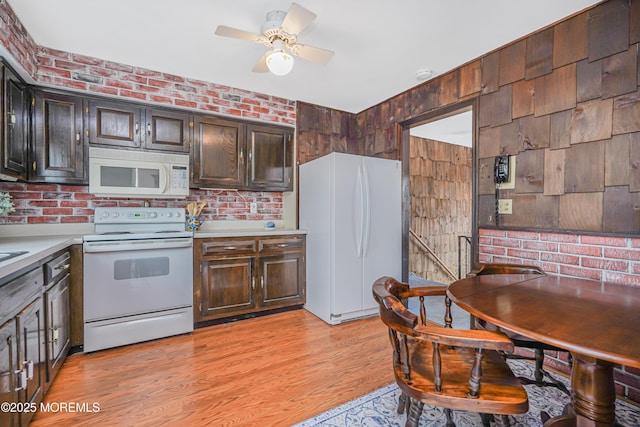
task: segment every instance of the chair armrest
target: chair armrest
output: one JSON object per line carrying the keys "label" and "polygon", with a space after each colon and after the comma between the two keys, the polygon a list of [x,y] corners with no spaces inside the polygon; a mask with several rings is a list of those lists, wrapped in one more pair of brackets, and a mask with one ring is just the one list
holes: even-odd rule
{"label": "chair armrest", "polygon": [[399,292],[398,297],[403,299],[413,297],[418,297],[422,296],[426,297],[435,296],[446,296],[446,291],[449,286],[428,286],[426,287],[419,287],[411,288],[407,291]]}

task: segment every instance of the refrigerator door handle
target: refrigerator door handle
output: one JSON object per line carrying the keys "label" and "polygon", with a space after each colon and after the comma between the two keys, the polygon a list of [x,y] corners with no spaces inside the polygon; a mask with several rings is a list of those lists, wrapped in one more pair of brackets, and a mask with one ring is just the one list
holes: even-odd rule
{"label": "refrigerator door handle", "polygon": [[[358,194],[354,198],[354,207],[353,211],[354,217],[354,231],[356,234],[356,256],[360,259],[363,255],[363,245],[365,221],[364,220],[364,215],[365,197],[362,166],[358,164],[357,172],[356,185]],[[355,202],[359,195],[360,202],[360,210],[356,210]]]}
{"label": "refrigerator door handle", "polygon": [[371,234],[371,203],[370,199],[371,195],[369,181],[369,175],[368,170],[365,163],[362,168],[363,178],[363,217],[362,252],[362,256],[366,257],[368,252],[370,236]]}

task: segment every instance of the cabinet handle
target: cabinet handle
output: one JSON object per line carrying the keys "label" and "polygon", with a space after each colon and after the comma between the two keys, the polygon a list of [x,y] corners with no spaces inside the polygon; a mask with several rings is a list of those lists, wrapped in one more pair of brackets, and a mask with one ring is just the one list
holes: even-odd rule
{"label": "cabinet handle", "polygon": [[282,244],[278,244],[277,247],[281,248],[285,248],[288,247],[288,244],[284,243],[280,243]]}
{"label": "cabinet handle", "polygon": [[223,249],[228,251],[235,250],[238,248],[235,246],[225,246]]}
{"label": "cabinet handle", "polygon": [[53,326],[51,330],[52,334],[52,342],[55,344],[57,344],[59,339],[59,335],[58,328],[57,326]]}
{"label": "cabinet handle", "polygon": [[135,132],[138,133],[139,131],[139,122],[136,122],[135,125]]}
{"label": "cabinet handle", "polygon": [[255,277],[252,277],[252,291],[255,291]]}
{"label": "cabinet handle", "polygon": [[36,161],[33,161],[32,166],[33,171],[35,172],[37,167],[37,165]]}
{"label": "cabinet handle", "polygon": [[28,360],[30,361],[24,361],[25,368],[27,380],[32,380],[33,378],[34,368],[34,364],[32,360]]}
{"label": "cabinet handle", "polygon": [[27,382],[27,374],[25,369],[15,370],[16,378],[16,386],[14,390],[17,391],[23,390],[26,386]]}
{"label": "cabinet handle", "polygon": [[244,154],[243,155],[243,150],[241,148],[239,155],[239,159],[241,164],[243,162]]}
{"label": "cabinet handle", "polygon": [[262,274],[260,279],[261,289],[264,289],[264,277]]}
{"label": "cabinet handle", "polygon": [[17,123],[15,112],[13,110],[7,113],[8,117],[8,119],[7,121],[9,125],[13,125]]}
{"label": "cabinet handle", "polygon": [[150,137],[151,135],[151,123],[148,123],[147,126],[147,132]]}
{"label": "cabinet handle", "polygon": [[76,142],[79,143],[80,143],[80,132],[77,132],[76,135]]}

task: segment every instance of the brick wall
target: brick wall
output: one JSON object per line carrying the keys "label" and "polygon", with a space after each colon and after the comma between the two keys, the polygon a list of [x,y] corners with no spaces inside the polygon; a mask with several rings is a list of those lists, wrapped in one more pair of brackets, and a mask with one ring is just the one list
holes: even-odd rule
{"label": "brick wall", "polygon": [[488,262],[527,264],[537,265],[550,274],[599,280],[623,284],[640,286],[640,238],[633,237],[602,236],[545,232],[485,229],[480,228],[479,233],[479,262]]}
{"label": "brick wall", "polygon": [[[10,192],[15,206],[15,212],[0,215],[0,224],[49,224],[93,222],[94,208],[99,207],[143,207],[145,198],[101,198],[88,193],[88,186],[48,184],[0,182],[0,192]],[[256,192],[225,190],[192,190],[188,199],[150,199],[151,207],[173,207],[184,208],[188,202],[207,200],[207,204],[202,213],[206,220],[281,220],[283,207],[282,194],[277,192]],[[253,202],[257,203],[257,214],[250,214],[250,205]]]}
{"label": "brick wall", "polygon": [[174,75],[124,64],[116,63],[95,58],[42,47],[37,47],[38,67],[34,78],[39,84],[102,95],[115,96],[141,102],[193,109],[203,112],[291,125],[295,124],[295,102],[286,99]]}
{"label": "brick wall", "polygon": [[37,67],[36,50],[36,45],[27,31],[18,19],[13,11],[9,6],[6,1],[0,0],[0,44],[6,48],[20,65],[32,76],[34,75]]}

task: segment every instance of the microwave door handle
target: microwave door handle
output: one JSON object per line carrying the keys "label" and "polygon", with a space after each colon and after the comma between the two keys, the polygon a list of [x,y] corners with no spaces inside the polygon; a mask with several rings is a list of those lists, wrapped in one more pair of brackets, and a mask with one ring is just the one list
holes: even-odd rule
{"label": "microwave door handle", "polygon": [[168,191],[169,183],[169,178],[168,180],[169,175],[167,171],[167,169],[171,167],[163,164],[159,169],[160,173],[160,181],[159,185],[160,189],[160,193],[163,194],[167,192]]}

